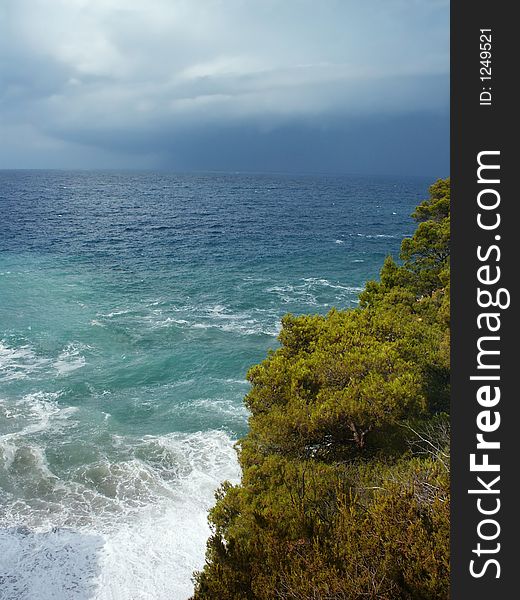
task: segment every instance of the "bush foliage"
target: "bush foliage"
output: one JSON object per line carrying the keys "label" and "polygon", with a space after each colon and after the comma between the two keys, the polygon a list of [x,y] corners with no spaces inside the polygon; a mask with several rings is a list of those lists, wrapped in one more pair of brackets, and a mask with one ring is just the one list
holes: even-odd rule
{"label": "bush foliage", "polygon": [[217,502],[210,514],[212,534],[208,542],[205,568],[195,575],[194,600],[246,600],[439,599],[449,596],[449,433],[447,415],[449,404],[449,279],[450,207],[449,180],[440,180],[430,187],[430,198],[419,205],[412,216],[418,223],[414,236],[402,242],[399,263],[387,257],[378,280],[367,283],[358,308],[344,311],[333,310],[326,316],[284,316],[279,348],[247,373],[252,388],[244,400],[251,413],[249,433],[236,445],[243,474],[240,485],[223,484],[217,492]]}

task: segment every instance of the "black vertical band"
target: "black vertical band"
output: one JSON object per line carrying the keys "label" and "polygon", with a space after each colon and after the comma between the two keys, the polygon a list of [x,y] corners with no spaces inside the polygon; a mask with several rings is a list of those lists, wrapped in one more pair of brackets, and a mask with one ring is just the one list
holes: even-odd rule
{"label": "black vertical band", "polygon": [[[517,24],[513,15],[514,3],[476,0],[453,0],[451,7],[451,155],[452,201],[452,484],[451,564],[453,600],[510,598],[520,574],[518,529],[520,500],[515,490],[520,482],[520,396],[516,379],[520,379],[520,346],[518,342],[518,298],[513,287],[520,271],[518,267],[520,232],[515,218],[520,201],[518,135],[519,125],[514,90],[519,58]],[[471,454],[475,467],[471,471]]]}

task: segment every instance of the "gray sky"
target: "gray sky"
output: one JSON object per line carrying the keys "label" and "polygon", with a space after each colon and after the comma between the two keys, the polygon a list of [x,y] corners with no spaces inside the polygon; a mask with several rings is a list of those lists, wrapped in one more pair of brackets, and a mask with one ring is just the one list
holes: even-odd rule
{"label": "gray sky", "polygon": [[177,170],[328,171],[351,173],[448,175],[449,164],[449,0],[0,0],[0,168],[169,168]]}

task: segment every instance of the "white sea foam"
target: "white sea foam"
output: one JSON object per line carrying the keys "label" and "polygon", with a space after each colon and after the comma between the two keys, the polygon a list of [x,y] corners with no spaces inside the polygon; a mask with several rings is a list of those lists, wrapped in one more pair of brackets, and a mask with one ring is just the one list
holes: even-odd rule
{"label": "white sea foam", "polygon": [[334,290],[334,302],[343,302],[353,300],[362,289],[356,286],[348,286],[322,278],[309,277],[301,279],[298,283],[288,284],[283,284],[269,287],[264,291],[275,294],[285,303],[304,303],[307,305],[320,306],[323,308],[330,306],[330,302],[323,302],[321,299],[325,293],[330,300],[330,289]]}
{"label": "white sea foam", "polygon": [[60,376],[66,375],[81,368],[86,364],[86,360],[82,353],[85,350],[90,349],[86,345],[74,343],[68,343],[53,364],[54,368]]}
{"label": "white sea foam", "polygon": [[255,308],[248,311],[237,311],[223,304],[205,305],[185,305],[175,306],[167,305],[157,308],[158,302],[154,302],[147,307],[143,307],[141,311],[123,310],[105,314],[98,314],[99,319],[92,320],[90,324],[103,327],[121,317],[126,320],[130,317],[136,324],[136,329],[144,325],[152,330],[173,328],[186,329],[216,329],[241,335],[263,335],[276,336],[279,332],[279,317],[278,310]]}
{"label": "white sea foam", "polygon": [[64,427],[75,423],[69,419],[77,411],[77,407],[61,407],[58,402],[59,393],[35,392],[24,396],[19,400],[13,403],[0,399],[0,415],[4,416],[4,427],[7,431],[0,435],[0,466],[7,472],[18,459],[21,463],[32,462],[42,471],[48,472],[44,453],[40,446],[33,441],[40,433],[55,434]]}
{"label": "white sea foam", "polygon": [[118,310],[110,312],[106,314],[100,314],[99,316],[105,317],[111,319],[115,317],[116,317],[124,315],[131,314],[135,311],[132,309],[120,309],[122,310]]}
{"label": "white sea foam", "polygon": [[0,399],[0,407],[6,418],[11,419],[13,423],[22,427],[17,431],[5,433],[2,437],[8,439],[27,436],[43,431],[48,431],[52,420],[54,426],[58,425],[77,411],[77,407],[62,407],[58,404],[58,400],[61,394],[58,392],[46,392],[41,391],[23,395],[25,396],[13,403]]}
{"label": "white sea foam", "polygon": [[347,286],[337,283],[330,282],[329,280],[321,278],[306,278],[302,280],[312,285],[324,286],[329,288],[342,290],[348,293],[354,293],[358,292],[362,290],[362,288],[355,286]]}
{"label": "white sea foam", "polygon": [[139,600],[186,600],[192,592],[191,574],[203,566],[206,540],[209,534],[207,511],[214,501],[214,490],[223,479],[238,481],[239,471],[231,440],[222,430],[189,434],[176,433],[162,436],[147,436],[139,440],[119,439],[133,457],[120,463],[105,460],[77,470],[68,481],[54,481],[54,494],[17,510],[16,516],[25,515],[23,524],[15,520],[12,514],[6,515],[0,528],[0,575],[4,580],[0,598],[4,600]]}
{"label": "white sea foam", "polygon": [[16,347],[12,347],[6,344],[5,341],[0,341],[0,381],[4,382],[19,379],[25,379],[37,371],[45,367],[49,364],[49,360],[41,357],[37,356],[33,349],[26,345]]}
{"label": "white sea foam", "polygon": [[96,579],[98,575],[96,556],[102,547],[102,541],[98,536],[67,530],[50,531],[46,532],[30,531],[24,527],[0,528],[0,546],[2,550],[0,561],[0,576],[2,583],[0,590],[0,599],[5,600],[70,600],[86,600],[91,598],[96,589]]}
{"label": "white sea foam", "polygon": [[8,346],[4,341],[0,341],[0,382],[5,382],[14,380],[27,379],[39,372],[43,373],[52,368],[56,370],[59,375],[65,375],[82,367],[86,364],[85,358],[81,353],[90,348],[86,345],[77,343],[71,343],[67,344],[55,359],[40,356],[28,345],[22,345],[15,347]]}
{"label": "white sea foam", "polygon": [[230,384],[234,384],[249,385],[248,381],[244,378],[243,379],[227,378],[212,378],[213,381],[222,382],[224,382]]}
{"label": "white sea foam", "polygon": [[369,239],[376,239],[380,238],[385,239],[401,239],[411,234],[392,235],[394,234],[372,234],[356,233],[354,234],[350,234],[348,235],[354,236],[361,237]]}
{"label": "white sea foam", "polygon": [[239,404],[228,398],[217,398],[212,397],[208,398],[202,398],[191,402],[190,406],[197,410],[207,411],[209,414],[213,414],[217,413],[218,415],[231,417],[234,419],[241,419],[246,420],[249,414],[247,409],[243,402]]}
{"label": "white sea foam", "polygon": [[223,305],[216,305],[203,307],[185,307],[183,318],[167,316],[158,311],[154,317],[149,319],[153,328],[176,327],[183,329],[191,329],[208,330],[215,329],[241,335],[263,335],[276,336],[279,332],[279,316],[277,312],[267,309],[254,309],[250,311],[235,311]]}

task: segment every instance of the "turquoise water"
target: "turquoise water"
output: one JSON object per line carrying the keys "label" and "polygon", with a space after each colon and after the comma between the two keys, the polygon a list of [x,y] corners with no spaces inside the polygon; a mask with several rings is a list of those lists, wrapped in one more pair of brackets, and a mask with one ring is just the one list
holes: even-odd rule
{"label": "turquoise water", "polygon": [[191,573],[202,566],[208,529],[205,517],[217,485],[224,479],[239,480],[233,442],[247,431],[247,414],[241,400],[247,391],[246,370],[275,346],[281,316],[354,306],[365,280],[376,277],[386,254],[397,253],[402,238],[414,231],[409,213],[426,194],[429,181],[417,179],[375,179],[326,176],[190,175],[152,173],[5,171],[0,173],[0,570],[1,599],[185,599],[191,594]]}

